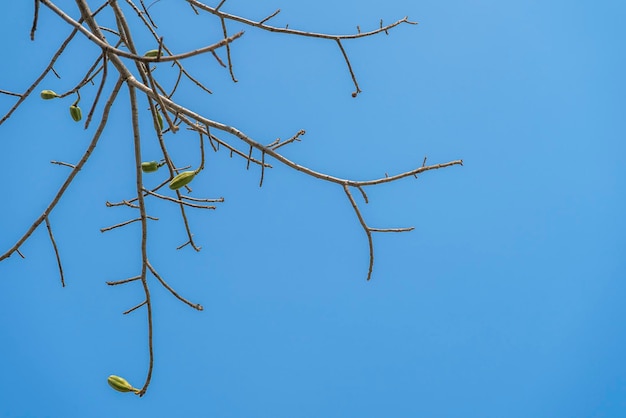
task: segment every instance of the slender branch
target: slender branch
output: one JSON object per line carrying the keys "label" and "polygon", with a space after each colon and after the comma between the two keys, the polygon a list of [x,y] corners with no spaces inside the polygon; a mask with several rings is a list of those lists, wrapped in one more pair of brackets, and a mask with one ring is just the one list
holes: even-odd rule
{"label": "slender branch", "polygon": [[49,162],[52,164],[54,164],[64,166],[72,168],[75,168],[75,165],[69,163],[56,161],[53,160]]}
{"label": "slender branch", "polygon": [[143,185],[141,164],[142,160],[141,155],[141,144],[139,128],[138,110],[135,87],[128,83],[129,96],[131,108],[133,136],[135,160],[136,176],[136,188],[137,198],[141,219],[141,254],[142,264],[140,276],[146,299],[148,327],[148,336],[149,364],[145,382],[138,395],[143,396],[149,386],[154,365],[153,334],[153,323],[152,308],[149,288],[147,283],[146,270],[148,264],[147,249],[147,218],[143,192]]}
{"label": "slender branch", "polygon": [[165,62],[174,61],[212,51],[226,45],[235,40],[243,35],[243,31],[239,32],[232,36],[222,40],[214,44],[180,54],[169,56],[146,57],[127,52],[114,47],[94,35],[65,13],[49,0],[38,0],[68,23],[80,31],[83,35],[103,49],[108,53],[112,53],[120,57],[128,58],[138,62],[142,62],[146,63],[153,62]]}
{"label": "slender branch", "polygon": [[136,276],[131,278],[118,281],[107,281],[106,284],[110,286],[112,286],[124,284],[139,280],[142,278],[140,276]]}
{"label": "slender branch", "polygon": [[[135,222],[142,221],[141,217],[133,219],[120,223],[119,223],[109,227],[101,228],[100,230],[102,233],[118,228],[128,225]],[[147,218],[154,220],[158,220],[158,218],[147,216]]]}
{"label": "slender branch", "polygon": [[147,266],[151,272],[159,281],[171,294],[184,303],[197,310],[202,311],[203,309],[202,305],[193,303],[178,294],[172,287],[167,284],[152,266],[148,261]]}
{"label": "slender branch", "polygon": [[[230,48],[229,42],[228,44],[227,42],[226,47],[228,66],[229,72],[233,81],[234,82],[238,82],[238,81],[235,77],[233,70]],[[228,37],[226,25],[225,20],[224,18],[220,18],[223,33],[224,39],[228,39]]]}
{"label": "slender branch", "polygon": [[107,122],[109,112],[122,84],[121,78],[114,87],[104,108],[100,123],[87,149],[79,161],[69,174],[67,178],[50,203],[39,217],[33,223],[22,237],[18,240],[16,244],[0,256],[0,261],[11,256],[12,253],[18,250],[21,245],[26,241],[42,222],[47,218],[61,198],[75,177],[88,160],[95,148]]}
{"label": "slender branch", "polygon": [[368,282],[371,278],[371,275],[373,270],[374,258],[374,254],[373,241],[371,231],[365,222],[355,201],[351,193],[347,184],[344,184],[343,187],[346,194],[348,198],[351,203],[354,210],[367,236],[369,249],[369,261],[367,277]]}
{"label": "slender branch", "polygon": [[220,11],[218,7],[214,8],[195,0],[185,0],[190,4],[200,9],[225,19],[239,22],[249,26],[255,27],[272,32],[283,33],[307,37],[311,37],[327,39],[355,39],[373,35],[387,31],[403,23],[415,25],[418,22],[409,21],[407,16],[393,23],[368,32],[364,32],[353,34],[336,35],[303,31],[285,28],[270,26],[245,18]]}
{"label": "slender branch", "polygon": [[55,254],[59,270],[62,287],[65,287],[65,284],[63,270],[60,257],[58,250],[52,231],[48,217],[46,217],[45,222],[49,235]]}
{"label": "slender branch", "polygon": [[[228,133],[238,138],[248,144],[272,157],[287,166],[316,178],[341,185],[346,184],[351,187],[364,186],[369,186],[391,182],[426,171],[443,168],[455,165],[463,165],[463,160],[456,160],[445,163],[419,167],[393,176],[361,181],[344,179],[319,172],[293,162],[269,147],[257,142],[234,127],[214,121],[188,109],[167,98],[163,97],[163,104],[173,112],[178,113],[180,118],[185,122],[184,115],[191,119],[198,121],[200,124],[214,128]],[[127,81],[145,93],[151,96],[153,91],[133,77]],[[189,121],[188,126],[197,127]]]}
{"label": "slender branch", "polygon": [[180,204],[195,208],[204,209],[216,209],[216,207],[214,206],[209,206],[193,204],[182,200],[175,199],[171,197],[159,194],[148,190],[144,188],[143,190],[148,194],[164,200],[165,200]]}
{"label": "slender branch", "polygon": [[30,33],[30,37],[31,41],[34,41],[35,37],[35,33],[37,29],[38,18],[39,14],[39,0],[34,0],[34,13],[32,25]]}
{"label": "slender branch", "polygon": [[352,98],[357,97],[357,96],[361,91],[356,78],[347,54],[342,44],[340,39],[336,39],[336,41],[338,45],[346,63],[350,74],[356,89],[352,94]]}
{"label": "slender branch", "polygon": [[126,311],[123,312],[123,315],[126,315],[143,306],[147,304],[147,299],[139,304],[131,308]]}

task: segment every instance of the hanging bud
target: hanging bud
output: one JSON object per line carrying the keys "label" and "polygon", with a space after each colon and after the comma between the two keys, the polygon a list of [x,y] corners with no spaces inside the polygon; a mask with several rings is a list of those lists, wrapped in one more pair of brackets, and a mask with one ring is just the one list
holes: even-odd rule
{"label": "hanging bud", "polygon": [[81,120],[82,118],[82,113],[81,109],[77,106],[75,105],[71,105],[69,109],[72,119],[77,122]]}
{"label": "hanging bud", "polygon": [[41,98],[45,100],[48,100],[53,99],[59,97],[59,95],[53,91],[51,90],[42,90],[40,94]]}
{"label": "hanging bud", "polygon": [[172,179],[169,184],[169,189],[176,190],[190,183],[194,178],[197,173],[194,171],[186,171],[179,174]]}
{"label": "hanging bud", "polygon": [[159,52],[158,49],[153,49],[155,50],[150,50],[145,53],[144,56],[145,57],[153,58],[159,56]]}
{"label": "hanging bud", "polygon": [[131,392],[138,393],[139,389],[134,388],[130,383],[123,378],[115,375],[110,375],[107,380],[108,384],[114,389],[121,392]]}
{"label": "hanging bud", "polygon": [[159,167],[157,161],[151,161],[149,162],[142,162],[141,167],[143,172],[148,173],[155,172],[157,171]]}

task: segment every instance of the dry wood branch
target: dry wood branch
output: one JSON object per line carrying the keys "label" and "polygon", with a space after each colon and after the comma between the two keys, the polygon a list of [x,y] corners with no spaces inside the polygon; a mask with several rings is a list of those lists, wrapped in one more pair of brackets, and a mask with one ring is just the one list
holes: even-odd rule
{"label": "dry wood branch", "polygon": [[183,200],[174,199],[174,198],[156,193],[148,190],[144,188],[143,190],[148,194],[164,200],[169,201],[180,204],[185,205],[189,207],[201,209],[216,209],[216,206],[199,205],[183,201]]}
{"label": "dry wood branch", "polygon": [[[180,105],[167,98],[163,97],[163,102],[170,111],[177,113],[181,119],[191,127],[195,128],[199,127],[189,120],[195,120],[201,125],[208,126],[228,133],[238,138],[248,145],[253,147],[263,152],[289,167],[316,178],[341,185],[347,184],[352,187],[362,186],[369,186],[391,182],[426,171],[464,164],[462,160],[456,160],[444,163],[421,167],[392,176],[369,180],[361,181],[345,179],[318,172],[298,164],[288,159],[274,150],[254,140],[234,127],[217,122],[207,118]],[[140,90],[149,95],[153,94],[152,90],[134,78],[129,78],[128,82],[131,83]]]}
{"label": "dry wood branch", "polygon": [[46,217],[45,222],[49,235],[55,254],[59,271],[62,287],[65,287],[65,283],[63,270],[60,257],[58,250],[50,224],[48,217]]}
{"label": "dry wood branch", "polygon": [[154,364],[153,335],[153,321],[151,300],[149,288],[147,282],[146,271],[148,263],[147,250],[147,218],[143,190],[143,185],[141,164],[142,160],[141,155],[141,144],[139,128],[138,109],[135,89],[132,85],[128,84],[129,96],[131,107],[132,125],[136,173],[136,186],[137,200],[139,207],[141,223],[141,256],[142,264],[140,278],[145,295],[145,299],[147,307],[148,333],[149,364],[146,379],[144,385],[138,393],[140,397],[144,395],[150,383]]}
{"label": "dry wood branch", "polygon": [[266,147],[272,148],[274,150],[275,150],[283,146],[295,141],[301,141],[300,136],[304,135],[306,133],[305,130],[299,130],[295,135],[288,139],[282,142],[281,143],[279,138],[271,144]]}
{"label": "dry wood branch", "polygon": [[104,204],[108,207],[122,206],[126,206],[136,209],[140,208],[136,205],[135,205],[128,201],[124,200],[123,201],[114,203],[112,203],[108,201]]}
{"label": "dry wood branch", "polygon": [[142,278],[140,276],[136,276],[131,278],[118,281],[107,281],[106,284],[110,286],[112,286],[124,284],[139,280]]}
{"label": "dry wood branch", "polygon": [[[109,227],[101,228],[100,230],[102,233],[118,228],[128,225],[135,222],[142,221],[141,217],[133,219],[127,221],[116,224]],[[158,218],[147,216],[148,219],[154,220],[158,220]]]}
{"label": "dry wood branch", "polygon": [[34,0],[34,13],[32,25],[30,33],[30,37],[31,41],[34,41],[35,37],[35,33],[37,29],[38,18],[39,14],[39,0]]}
{"label": "dry wood branch", "polygon": [[350,201],[359,221],[361,224],[367,236],[369,249],[369,261],[367,277],[368,282],[371,278],[371,275],[373,270],[374,256],[373,240],[370,228],[367,225],[362,215],[361,214],[357,204],[352,195],[347,184],[344,184],[343,187],[346,194],[349,200]]}
{"label": "dry wood branch", "polygon": [[108,119],[108,115],[112,105],[122,84],[121,78],[115,86],[106,104],[98,127],[87,149],[79,161],[70,173],[65,181],[43,213],[33,223],[27,231],[17,242],[13,247],[0,256],[0,261],[7,258],[21,246],[31,235],[35,230],[47,217],[52,211],[63,195],[77,174],[82,168],[88,160],[96,146],[106,125]]}
{"label": "dry wood branch", "polygon": [[170,286],[167,283],[157,272],[148,261],[147,266],[151,272],[159,281],[171,294],[184,303],[193,308],[197,310],[202,311],[203,309],[202,305],[193,303],[181,296]]}
{"label": "dry wood branch", "polygon": [[147,299],[139,304],[123,312],[123,315],[126,315],[147,304]]}
{"label": "dry wood branch", "polygon": [[[233,70],[232,61],[229,42],[228,44],[227,42],[226,47],[228,66],[229,72],[233,81],[234,82],[238,82],[238,81],[235,76]],[[228,35],[225,20],[226,19],[220,18],[220,20],[223,32],[224,39],[228,39]]]}
{"label": "dry wood branch", "polygon": [[[49,0],[38,0],[68,23],[73,26],[86,37],[108,53],[112,53],[120,57],[128,58],[138,62],[150,63],[151,62],[168,62],[182,59],[212,51],[226,45],[235,40],[243,35],[243,31],[239,32],[232,36],[222,40],[214,44],[183,53],[170,56],[145,57],[118,49],[107,43],[90,32],[65,13]],[[110,2],[112,6],[115,2]],[[84,4],[79,5],[84,7]]]}
{"label": "dry wood branch", "polygon": [[189,196],[183,195],[182,198],[183,199],[199,202],[208,202],[206,203],[214,202],[218,202],[220,203],[225,201],[226,200],[222,197],[213,199],[197,198]]}
{"label": "dry wood branch", "polygon": [[49,162],[52,164],[69,167],[70,168],[75,168],[75,165],[69,163],[52,160],[52,161]]}
{"label": "dry wood branch", "polygon": [[94,100],[90,109],[83,128],[87,129],[91,121],[94,112],[106,82],[108,71],[107,58],[103,51],[102,57],[103,61],[103,69],[101,81],[98,89],[95,96]]}
{"label": "dry wood branch", "polygon": [[220,11],[218,6],[214,8],[195,0],[185,0],[190,4],[200,9],[215,15],[221,18],[238,22],[250,26],[259,28],[267,31],[295,35],[299,36],[320,38],[327,39],[355,39],[374,35],[386,31],[404,23],[414,25],[418,22],[409,21],[407,16],[390,24],[371,31],[354,34],[335,35],[322,33],[318,33],[277,27],[269,26],[253,20]]}
{"label": "dry wood branch", "polygon": [[22,98],[22,94],[12,92],[5,90],[0,89],[0,94],[3,94]]}

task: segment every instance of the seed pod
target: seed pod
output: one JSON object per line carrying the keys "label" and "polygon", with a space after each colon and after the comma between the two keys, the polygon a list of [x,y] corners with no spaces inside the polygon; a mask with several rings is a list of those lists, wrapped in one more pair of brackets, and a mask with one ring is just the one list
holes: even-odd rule
{"label": "seed pod", "polygon": [[107,380],[108,384],[114,389],[121,392],[133,392],[138,393],[139,389],[134,388],[130,383],[123,378],[115,375],[110,375]]}
{"label": "seed pod", "polygon": [[186,171],[179,174],[172,179],[169,184],[169,189],[176,190],[190,183],[194,178],[197,173],[194,171]]}
{"label": "seed pod", "polygon": [[42,90],[40,94],[41,98],[45,100],[48,100],[53,99],[59,97],[59,95],[53,91],[51,90]]}
{"label": "seed pod", "polygon": [[75,105],[71,105],[69,109],[72,119],[77,122],[81,120],[82,118],[82,113],[81,109],[77,106]]}
{"label": "seed pod", "polygon": [[159,52],[158,49],[153,49],[155,50],[150,50],[145,53],[144,56],[145,57],[149,57],[151,58],[159,56]]}
{"label": "seed pod", "polygon": [[155,123],[155,129],[160,129],[158,130],[163,131],[164,125],[163,119],[160,112],[157,111],[156,116],[157,114],[158,127]]}
{"label": "seed pod", "polygon": [[157,171],[159,167],[157,161],[152,161],[148,162],[142,162],[141,167],[142,167],[142,171],[146,173],[156,172]]}

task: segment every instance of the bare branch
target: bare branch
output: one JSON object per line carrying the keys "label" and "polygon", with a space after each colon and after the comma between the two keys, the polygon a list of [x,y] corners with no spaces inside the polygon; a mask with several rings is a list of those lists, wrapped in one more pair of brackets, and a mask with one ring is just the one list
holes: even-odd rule
{"label": "bare branch", "polygon": [[[101,228],[100,230],[102,233],[118,228],[128,225],[135,222],[142,221],[142,217],[133,219],[120,223],[114,225],[109,227]],[[158,218],[147,216],[148,219],[154,220],[158,220]]]}
{"label": "bare branch", "polygon": [[126,315],[147,304],[148,303],[147,300],[146,300],[131,308],[126,311],[123,312],[123,315]]}
{"label": "bare branch", "polygon": [[96,146],[107,122],[110,109],[122,84],[121,78],[115,86],[105,106],[100,123],[87,149],[79,161],[69,175],[53,199],[44,211],[30,227],[27,231],[17,242],[13,247],[0,256],[0,261],[7,258],[21,246],[31,235],[35,230],[47,217],[52,211],[63,195],[77,174],[82,168],[88,160]]}
{"label": "bare branch", "polygon": [[344,183],[343,187],[346,194],[348,198],[351,203],[354,210],[367,236],[368,243],[369,249],[369,261],[367,277],[368,282],[371,278],[371,275],[373,270],[374,256],[374,252],[372,235],[370,230],[361,214],[359,209],[353,197],[352,196],[348,185]]}
{"label": "bare branch", "polygon": [[172,287],[167,284],[152,266],[149,261],[147,265],[151,272],[168,291],[178,299],[184,303],[197,310],[202,311],[203,309],[202,305],[193,303],[178,294]]}
{"label": "bare branch", "polygon": [[106,284],[110,286],[112,286],[124,284],[139,280],[142,278],[140,276],[136,276],[128,279],[117,281],[107,281]]}
{"label": "bare branch", "polygon": [[52,231],[49,221],[48,217],[46,217],[45,220],[46,225],[49,235],[55,254],[58,266],[62,287],[65,287],[65,284],[63,270],[58,250]]}

